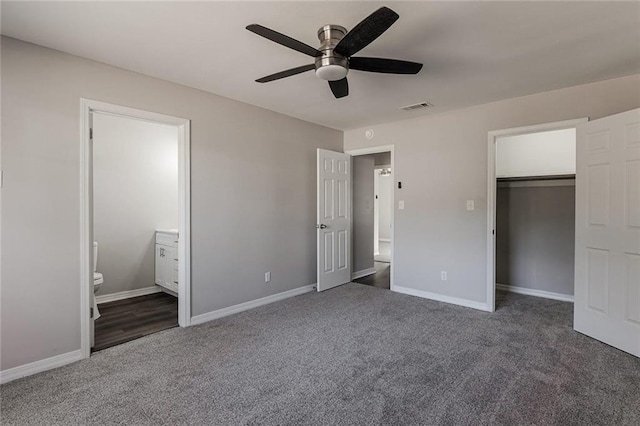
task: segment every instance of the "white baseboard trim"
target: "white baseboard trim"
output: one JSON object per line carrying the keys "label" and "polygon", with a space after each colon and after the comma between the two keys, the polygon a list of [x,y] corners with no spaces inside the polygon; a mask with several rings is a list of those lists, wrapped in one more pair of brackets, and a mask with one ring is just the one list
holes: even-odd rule
{"label": "white baseboard trim", "polygon": [[379,241],[382,242],[390,242],[392,241],[388,238],[379,238]]}
{"label": "white baseboard trim", "polygon": [[203,314],[194,316],[191,319],[190,325],[195,325],[200,324],[220,318],[238,313],[258,307],[310,292],[314,291],[316,288],[316,284],[311,284],[291,290],[264,297],[262,298],[224,308]]}
{"label": "white baseboard trim", "polygon": [[159,286],[152,286],[133,290],[125,291],[104,295],[96,296],[96,302],[99,304],[104,303],[136,297],[151,294],[161,292],[162,288]]}
{"label": "white baseboard trim", "polygon": [[457,305],[489,312],[491,311],[486,303],[469,300],[425,291],[404,287],[396,286],[391,287],[391,291],[423,298]]}
{"label": "white baseboard trim", "polygon": [[78,350],[73,351],[23,365],[0,371],[0,384],[7,383],[17,379],[63,366],[83,359],[82,350],[78,349]]}
{"label": "white baseboard trim", "polygon": [[375,267],[371,267],[366,269],[354,272],[351,275],[351,280],[353,280],[377,273],[376,272]]}
{"label": "white baseboard trim", "polygon": [[178,293],[175,292],[167,288],[161,287],[160,286],[160,291],[171,295],[177,298],[179,297]]}
{"label": "white baseboard trim", "polygon": [[569,302],[574,302],[574,296],[570,295],[540,290],[520,287],[502,284],[496,284],[496,288],[500,290],[512,292],[520,294],[533,296],[562,301]]}

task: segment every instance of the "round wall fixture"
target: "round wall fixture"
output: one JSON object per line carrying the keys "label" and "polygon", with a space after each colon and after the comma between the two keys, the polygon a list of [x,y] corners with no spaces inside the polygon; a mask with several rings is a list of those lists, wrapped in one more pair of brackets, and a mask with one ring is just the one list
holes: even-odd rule
{"label": "round wall fixture", "polygon": [[373,138],[375,134],[373,129],[368,129],[365,131],[365,135],[366,139],[371,139]]}

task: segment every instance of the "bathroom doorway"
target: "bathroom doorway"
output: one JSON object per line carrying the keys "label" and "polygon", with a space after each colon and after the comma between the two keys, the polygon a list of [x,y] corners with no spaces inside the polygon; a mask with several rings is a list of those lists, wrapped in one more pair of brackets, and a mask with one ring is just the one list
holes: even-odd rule
{"label": "bathroom doorway", "polygon": [[190,316],[189,225],[189,124],[187,120],[83,99],[83,182],[82,273],[89,283],[81,292],[86,305],[82,323],[82,346],[84,355],[172,327],[188,325]]}
{"label": "bathroom doorway", "polygon": [[353,215],[352,262],[353,268],[352,281],[384,289],[392,289],[393,228],[394,198],[393,156],[391,147],[382,147],[369,150],[347,152],[352,155],[353,197]]}

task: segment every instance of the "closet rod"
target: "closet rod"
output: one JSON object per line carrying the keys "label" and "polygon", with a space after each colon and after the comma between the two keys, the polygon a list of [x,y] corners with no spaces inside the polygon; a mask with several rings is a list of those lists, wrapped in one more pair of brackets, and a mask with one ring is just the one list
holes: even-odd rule
{"label": "closet rod", "polygon": [[575,174],[565,174],[561,175],[556,175],[534,176],[512,177],[498,177],[496,182],[514,182],[523,181],[542,180],[546,180],[575,179]]}

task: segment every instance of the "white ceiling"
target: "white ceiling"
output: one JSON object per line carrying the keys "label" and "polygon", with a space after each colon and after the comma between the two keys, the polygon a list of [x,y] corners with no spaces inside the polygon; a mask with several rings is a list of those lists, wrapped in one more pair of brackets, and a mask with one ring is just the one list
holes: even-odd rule
{"label": "white ceiling", "polygon": [[[346,129],[386,122],[626,75],[640,73],[640,2],[384,2],[72,2],[3,2],[1,28],[5,35],[214,93],[337,129]],[[245,30],[247,24],[258,23],[317,47],[316,30],[324,24],[331,23],[351,28],[367,15],[382,5],[392,7],[401,18],[384,34],[358,54],[424,62],[424,69],[416,76],[398,76],[351,71],[349,75],[350,96],[336,100],[325,83],[310,72],[266,84],[254,83],[255,79],[278,71],[312,62],[312,58],[271,42]],[[436,106],[429,110],[404,112],[399,107],[427,100]]]}

